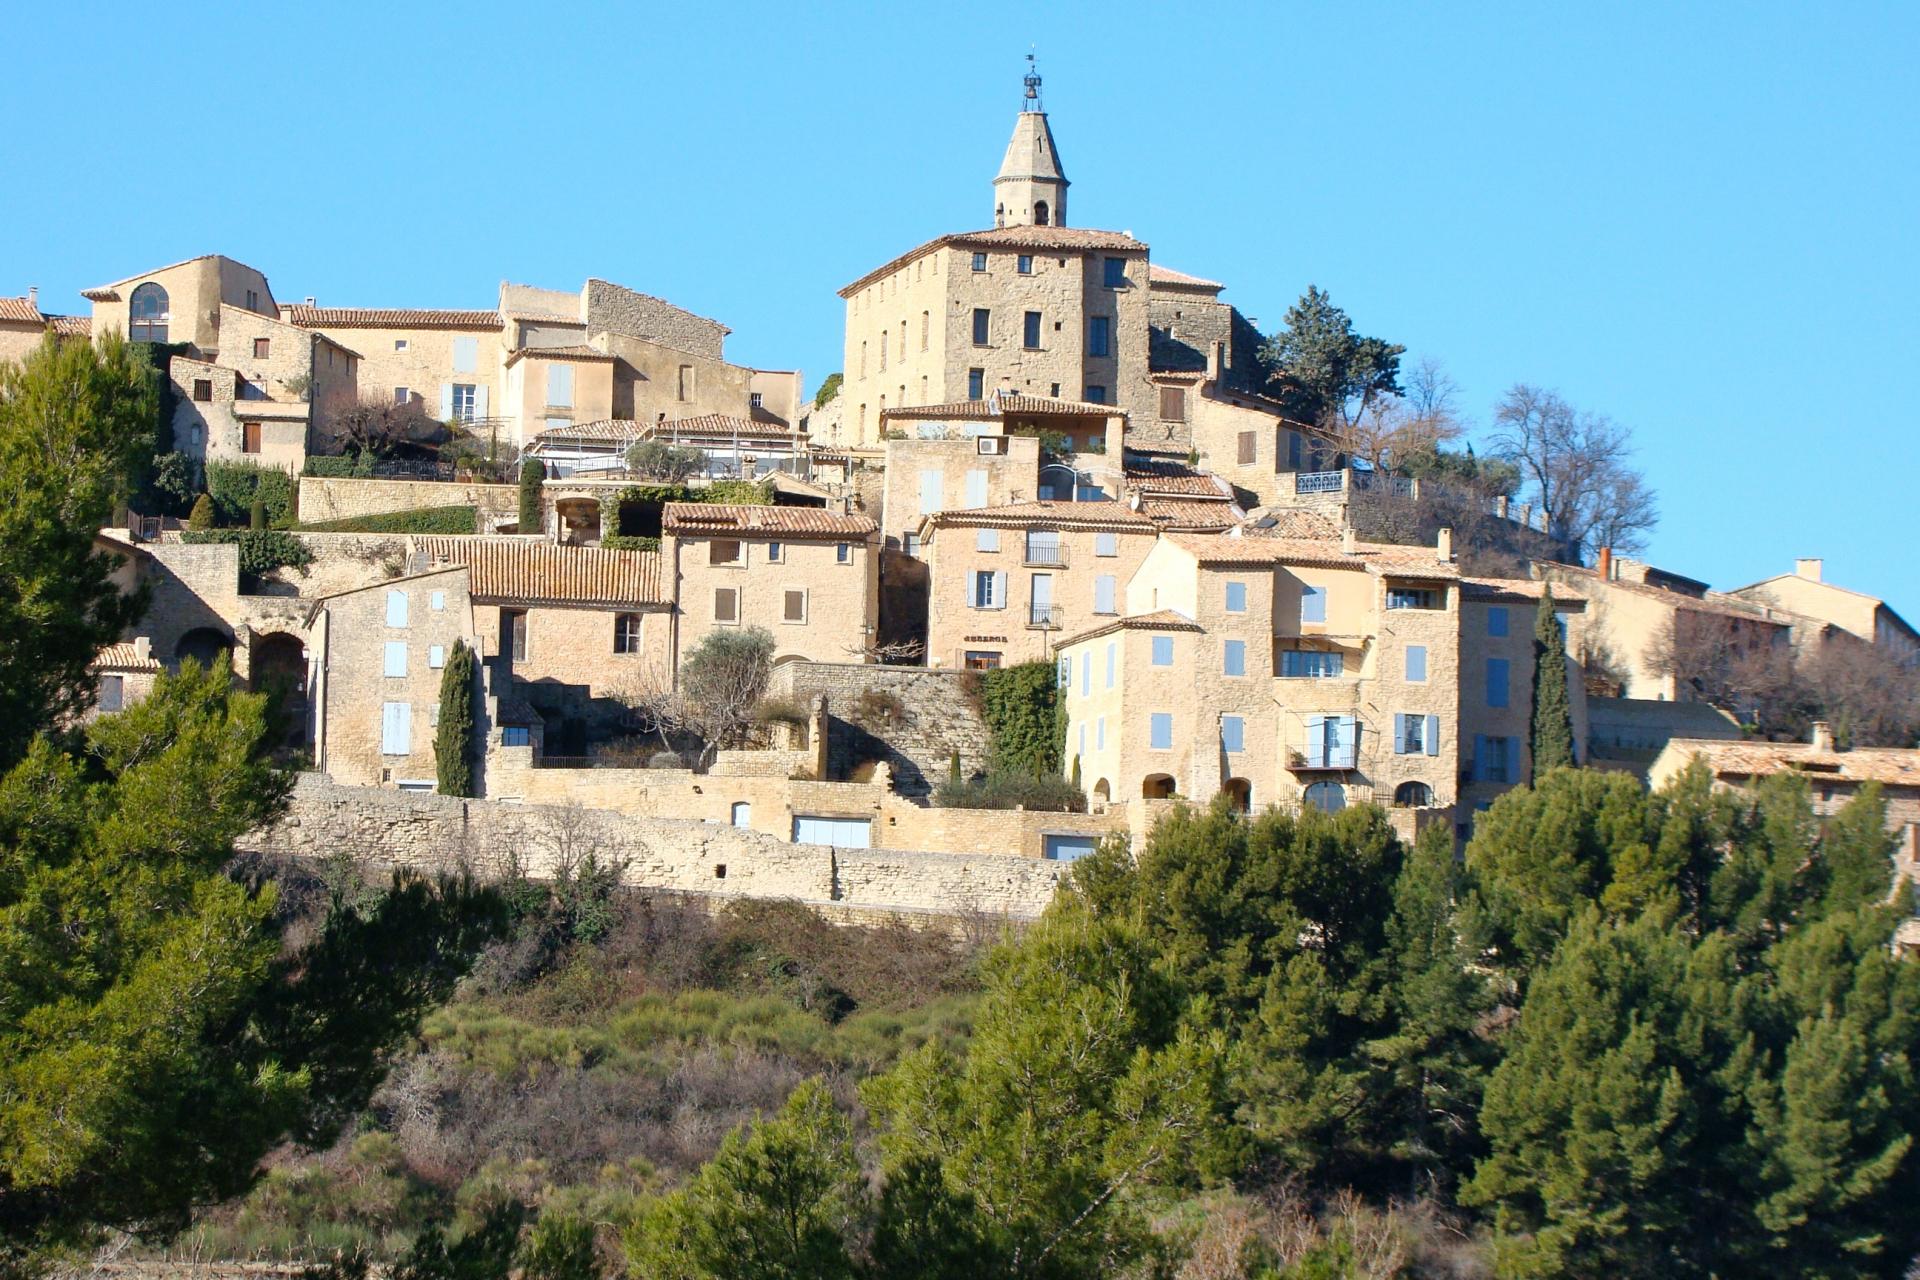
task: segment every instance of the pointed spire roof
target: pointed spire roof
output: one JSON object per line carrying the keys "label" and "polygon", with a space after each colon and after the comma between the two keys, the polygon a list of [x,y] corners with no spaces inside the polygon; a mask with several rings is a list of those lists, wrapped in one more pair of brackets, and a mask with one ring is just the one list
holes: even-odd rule
{"label": "pointed spire roof", "polygon": [[1067,180],[1060,162],[1045,111],[1020,111],[996,181],[1050,181],[1065,185]]}

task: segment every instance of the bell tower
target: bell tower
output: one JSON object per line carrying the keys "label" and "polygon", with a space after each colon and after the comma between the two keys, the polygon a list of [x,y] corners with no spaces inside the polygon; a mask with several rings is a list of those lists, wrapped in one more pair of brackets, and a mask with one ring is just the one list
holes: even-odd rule
{"label": "bell tower", "polygon": [[1021,109],[994,186],[996,227],[1066,225],[1066,196],[1069,183],[1063,171],[1040,97],[1041,79],[1036,70],[1034,54],[1029,54]]}

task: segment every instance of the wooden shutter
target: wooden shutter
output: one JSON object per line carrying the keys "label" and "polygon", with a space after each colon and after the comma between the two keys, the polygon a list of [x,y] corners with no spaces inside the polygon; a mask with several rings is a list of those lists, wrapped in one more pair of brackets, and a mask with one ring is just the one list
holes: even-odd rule
{"label": "wooden shutter", "polygon": [[261,423],[256,421],[243,422],[243,443],[242,447],[244,453],[260,453],[262,441],[261,437],[262,427]]}
{"label": "wooden shutter", "polygon": [[1251,465],[1256,461],[1257,453],[1257,434],[1249,430],[1238,433],[1238,449],[1237,462],[1241,465]]}
{"label": "wooden shutter", "polygon": [[806,592],[802,589],[789,589],[784,592],[784,620],[793,623],[803,623],[806,619]]}

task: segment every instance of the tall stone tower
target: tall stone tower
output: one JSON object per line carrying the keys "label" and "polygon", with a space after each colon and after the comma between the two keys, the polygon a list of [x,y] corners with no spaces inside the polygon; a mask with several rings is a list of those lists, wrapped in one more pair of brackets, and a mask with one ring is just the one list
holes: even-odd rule
{"label": "tall stone tower", "polygon": [[995,227],[1066,225],[1066,196],[1069,183],[1062,169],[1046,115],[1040,103],[1040,81],[1030,53],[1023,104],[995,183]]}

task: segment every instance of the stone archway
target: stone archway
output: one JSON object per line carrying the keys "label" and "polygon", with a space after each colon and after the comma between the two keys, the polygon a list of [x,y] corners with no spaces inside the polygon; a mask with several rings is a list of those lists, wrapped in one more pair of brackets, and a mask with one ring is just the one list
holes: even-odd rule
{"label": "stone archway", "polygon": [[230,634],[212,627],[198,627],[188,631],[181,636],[175,647],[173,661],[176,668],[185,660],[192,659],[203,667],[210,667],[221,653],[231,656],[235,647],[235,641]]}
{"label": "stone archway", "polygon": [[1150,774],[1143,779],[1141,795],[1147,799],[1163,799],[1172,798],[1176,793],[1176,782],[1172,776],[1164,773]]}
{"label": "stone archway", "polygon": [[254,636],[251,643],[248,686],[251,691],[268,695],[270,711],[278,728],[277,741],[291,750],[303,747],[310,741],[310,707],[307,685],[308,670],[305,645],[301,638],[288,632],[273,632]]}
{"label": "stone archway", "polygon": [[1249,814],[1252,806],[1252,786],[1250,780],[1242,778],[1230,778],[1222,785],[1222,794],[1228,797],[1236,813]]}

